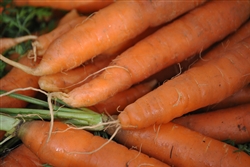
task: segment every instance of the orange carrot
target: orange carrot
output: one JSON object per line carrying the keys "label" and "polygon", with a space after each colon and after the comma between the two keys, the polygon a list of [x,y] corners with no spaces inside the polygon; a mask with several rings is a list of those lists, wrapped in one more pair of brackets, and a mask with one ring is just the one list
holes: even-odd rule
{"label": "orange carrot", "polygon": [[22,144],[16,148],[9,153],[6,157],[2,157],[0,162],[0,166],[3,167],[42,167],[43,165],[38,157],[23,144]]}
{"label": "orange carrot", "polygon": [[[71,91],[64,97],[59,97],[68,104],[74,107],[91,106],[110,97],[112,95],[120,91],[128,89],[132,85],[145,79],[166,67],[182,61],[193,54],[198,53],[203,49],[208,47],[218,40],[220,40],[233,31],[246,21],[250,14],[250,8],[249,1],[229,1],[211,1],[197,8],[189,13],[162,28],[146,38],[142,40],[135,45],[124,52],[112,61],[111,67],[94,79],[87,83]],[[216,10],[213,13],[213,17],[211,17],[211,11]],[[231,21],[235,19],[235,23]]]}
{"label": "orange carrot", "polygon": [[199,112],[204,111],[218,110],[219,109],[227,108],[243,104],[250,103],[250,83],[249,85],[243,88],[239,91],[235,93],[231,96],[225,99],[220,102],[203,108],[198,110]]}
{"label": "orange carrot", "polygon": [[[129,148],[133,147],[141,150],[141,152],[167,163],[172,166],[199,167],[209,167],[213,166],[228,167],[234,167],[239,166],[244,167],[248,167],[250,163],[250,156],[244,152],[237,152],[237,148],[222,142],[209,137],[203,135],[197,132],[191,130],[180,125],[171,122],[158,126],[151,126],[143,129],[133,130],[121,130],[116,134],[115,139],[116,141],[125,145]],[[113,133],[111,129],[109,133]]]}
{"label": "orange carrot", "polygon": [[218,140],[225,140],[229,139],[235,141],[235,143],[245,143],[250,142],[250,133],[249,135],[250,127],[250,103],[248,104],[242,105],[230,108],[213,111],[199,114],[195,114],[189,115],[174,119],[173,122],[181,125],[210,137],[211,137]]}
{"label": "orange carrot", "polygon": [[[156,27],[169,21],[173,20],[173,19],[205,2],[207,0],[197,0],[186,3],[179,1],[171,2],[173,1],[163,1],[159,0],[155,1],[135,1],[117,1],[95,13],[91,18],[83,24],[80,25],[55,40],[50,46],[44,55],[40,64],[36,69],[31,69],[24,66],[16,65],[28,73],[41,76],[69,70],[74,68],[80,65],[86,61],[100,54],[106,50],[135,37],[150,27]],[[1,59],[5,59],[2,56]]]}
{"label": "orange carrot", "polygon": [[61,26],[68,23],[69,22],[75,19],[80,17],[80,16],[76,9],[72,9],[72,10],[65,14],[59,21],[57,25],[57,27]]}
{"label": "orange carrot", "polygon": [[44,54],[48,48],[51,43],[56,39],[64,34],[70,30],[74,29],[76,26],[82,23],[83,23],[86,18],[85,16],[82,16],[75,19],[74,19],[67,23],[56,28],[52,31],[48,33],[42,35],[37,38],[37,40],[32,43],[33,49],[33,53],[31,54],[37,54],[35,55],[40,56]]}
{"label": "orange carrot", "polygon": [[69,10],[76,9],[81,12],[85,13],[89,13],[94,12],[106,7],[107,6],[114,2],[114,0],[89,0],[85,1],[73,0],[70,1],[66,0],[59,1],[61,2],[59,4],[57,0],[45,0],[41,1],[33,0],[13,0],[14,4],[18,6],[24,6],[29,5],[27,6],[42,7],[49,7],[55,9]]}
{"label": "orange carrot", "polygon": [[[134,38],[124,42],[103,52],[102,54],[96,57],[92,60],[89,60],[79,67],[76,68],[62,73],[62,72],[54,74],[49,75],[41,76],[39,80],[39,84],[41,89],[51,92],[55,92],[59,91],[66,92],[66,93],[83,84],[86,83],[96,76],[96,75],[90,77],[93,73],[98,71],[107,66],[111,61],[113,59],[120,53],[136,43],[137,42],[144,38],[158,29],[158,27],[154,27],[156,28],[150,28],[146,30],[145,31]],[[86,77],[89,77],[89,79],[86,79]]]}
{"label": "orange carrot", "polygon": [[[41,76],[38,82],[41,89],[51,92],[58,92],[56,91],[68,92],[77,87],[87,82],[96,76],[89,76],[93,73],[108,65],[111,61],[113,57],[109,57],[109,58],[102,60],[102,58],[97,58],[97,60],[95,60],[90,64],[83,65],[77,68],[70,70],[66,72],[53,74],[49,75]],[[81,81],[85,80],[84,81],[84,82]]]}
{"label": "orange carrot", "polygon": [[55,166],[65,167],[72,166],[76,167],[81,166],[96,167],[103,166],[101,167],[120,166],[134,166],[136,167],[145,165],[158,166],[163,167],[168,165],[161,162],[144,154],[134,150],[128,150],[126,147],[111,141],[99,150],[89,153],[90,152],[97,149],[108,141],[100,136],[94,136],[90,133],[86,131],[77,129],[73,129],[65,130],[69,127],[67,125],[60,122],[54,122],[53,131],[50,138],[47,143],[48,133],[50,126],[50,122],[34,121],[22,124],[18,132],[18,136],[28,148],[34,152],[41,160],[42,162]]}
{"label": "orange carrot", "polygon": [[166,123],[185,114],[203,107],[217,103],[239,91],[250,82],[250,56],[249,58],[250,50],[250,36],[237,44],[218,58],[210,61],[204,65],[191,68],[184,73],[166,82],[161,86],[150,92],[125,108],[124,111],[119,114],[118,118],[121,124],[124,128],[129,127],[140,128],[147,127],[156,123],[157,124]]}
{"label": "orange carrot", "polygon": [[[22,88],[31,87],[38,88],[38,81],[39,77],[28,74],[17,68],[12,68],[10,72],[7,73],[4,77],[0,79],[0,90],[10,91],[17,88]],[[1,97],[0,98],[0,107],[21,107],[19,108],[24,107],[27,105],[27,102],[20,100],[7,96],[3,96]],[[29,59],[25,56],[18,61],[21,63],[30,67],[35,67],[38,65],[39,61],[35,62]],[[18,91],[17,93],[29,96],[35,96],[36,94],[36,92],[32,90],[29,90],[25,91]]]}
{"label": "orange carrot", "polygon": [[90,107],[93,110],[99,113],[107,113],[111,115],[119,114],[118,113],[119,109],[120,111],[124,109],[127,105],[132,103],[144,95],[149,92],[156,86],[157,82],[156,80],[152,80],[152,81],[147,82],[136,85],[122,92],[118,93],[112,97],[106,100],[95,105]]}
{"label": "orange carrot", "polygon": [[6,50],[12,47],[13,47],[18,44],[28,40],[33,40],[37,38],[36,36],[30,35],[26,35],[28,36],[24,36],[15,38],[0,38],[0,53],[2,53]]}
{"label": "orange carrot", "polygon": [[213,48],[207,53],[203,56],[202,57],[198,62],[192,65],[194,66],[199,66],[204,64],[208,61],[215,58],[216,57],[231,47],[238,42],[249,36],[250,36],[250,20],[249,20],[239,28],[235,33],[231,34],[225,39]]}

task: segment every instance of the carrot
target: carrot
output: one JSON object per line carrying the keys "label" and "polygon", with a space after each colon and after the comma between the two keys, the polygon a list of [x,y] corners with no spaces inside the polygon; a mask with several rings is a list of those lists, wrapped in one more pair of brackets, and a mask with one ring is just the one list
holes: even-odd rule
{"label": "carrot", "polygon": [[[136,43],[137,42],[144,38],[158,29],[158,27],[153,27],[155,28],[150,28],[146,30],[134,38],[129,40],[125,41],[122,43],[105,51],[100,55],[99,55],[92,60],[86,62],[82,65],[76,68],[63,73],[61,72],[54,74],[49,75],[41,76],[39,80],[39,84],[41,89],[51,92],[55,92],[59,91],[66,92],[66,93],[83,84],[86,83],[93,78],[97,76],[95,75],[91,77],[89,76],[94,74],[91,74],[101,69],[107,66],[111,61],[113,59],[120,53]],[[88,77],[89,79],[86,78]]]}
{"label": "carrot", "polygon": [[43,166],[43,165],[38,157],[32,152],[23,144],[22,144],[16,148],[9,153],[6,157],[2,157],[1,159],[0,166],[3,167],[39,167]]}
{"label": "carrot", "polygon": [[250,82],[250,57],[248,56],[250,53],[250,36],[237,44],[218,58],[210,61],[202,66],[199,66],[191,68],[184,73],[166,82],[161,86],[150,92],[125,108],[124,111],[119,114],[118,118],[121,124],[124,128],[129,127],[140,128],[147,127],[156,123],[156,124],[167,123],[173,119],[200,108],[217,103],[237,92]]}
{"label": "carrot", "polygon": [[[28,74],[17,68],[12,68],[10,72],[7,73],[4,77],[0,79],[0,90],[10,91],[17,88],[22,88],[31,87],[38,88],[38,81],[39,77]],[[2,96],[4,97],[0,97],[0,106],[1,108],[6,107],[25,107],[27,104],[27,102],[13,98],[6,96]],[[19,62],[30,67],[36,67],[40,61],[34,62],[26,57],[26,55],[19,60]],[[21,91],[17,93],[25,95],[30,96],[35,96],[36,94],[36,92],[32,90],[29,90],[25,91]]]}
{"label": "carrot", "polygon": [[80,17],[80,15],[77,11],[76,9],[72,9],[72,10],[65,14],[59,21],[57,25],[57,27],[61,26],[68,23],[69,22],[75,19]]}
{"label": "carrot", "polygon": [[229,139],[234,141],[236,143],[245,143],[250,142],[250,136],[249,132],[250,128],[250,122],[248,121],[250,118],[250,103],[234,107],[209,112],[198,114],[193,114],[174,119],[172,122],[176,123],[203,134],[206,136],[208,136],[218,140],[225,140]]}
{"label": "carrot", "polygon": [[30,54],[33,54],[39,56],[43,55],[46,51],[51,43],[56,39],[64,34],[70,30],[73,29],[79,24],[83,23],[86,18],[85,16],[81,16],[81,17],[76,18],[67,23],[66,23],[63,25],[59,26],[52,31],[48,33],[42,35],[37,38],[37,40],[32,43],[33,48],[33,52]]}
{"label": "carrot", "polygon": [[[162,28],[146,38],[142,40],[135,45],[124,52],[111,62],[113,63],[109,66],[121,67],[119,68],[110,68],[94,79],[80,87],[74,89],[65,96],[59,97],[68,104],[74,107],[91,106],[110,97],[112,95],[120,91],[128,89],[132,85],[145,79],[166,67],[182,61],[193,54],[198,53],[203,49],[208,47],[218,40],[220,40],[243,24],[250,15],[250,8],[249,1],[243,1],[239,2],[232,1],[228,2],[222,1],[211,1],[197,8],[189,13]],[[211,15],[211,11],[215,10],[212,18]],[[232,18],[236,21],[232,23]],[[216,9],[221,8],[221,11]],[[219,29],[216,24],[220,27]]]}
{"label": "carrot", "polygon": [[200,59],[197,63],[193,64],[193,66],[199,66],[204,64],[208,61],[215,58],[222,53],[231,47],[238,42],[249,36],[250,36],[250,21],[248,18],[248,21],[241,26],[237,31],[232,34],[231,34],[225,39],[213,48]]}
{"label": "carrot", "polygon": [[[174,2],[170,1],[137,1],[118,1],[102,9],[96,13],[88,21],[63,35],[52,43],[44,55],[43,59],[38,67],[34,69],[31,69],[24,66],[16,65],[24,71],[33,75],[40,75],[38,76],[53,74],[64,70],[66,71],[74,68],[80,65],[86,61],[100,54],[106,50],[135,37],[150,27],[156,27],[167,22],[205,2],[205,0],[198,0],[186,3],[178,1]],[[5,58],[1,57],[2,61]]]}
{"label": "carrot", "polygon": [[249,85],[243,88],[239,91],[235,93],[229,97],[225,99],[220,102],[203,108],[198,110],[200,112],[215,110],[226,108],[227,108],[243,104],[250,103],[250,83]]}
{"label": "carrot", "polygon": [[156,85],[157,83],[156,79],[151,81],[142,83],[134,86],[122,92],[116,94],[112,97],[106,100],[95,105],[89,108],[99,113],[108,113],[109,115],[113,115],[118,114],[118,110],[123,110],[127,105],[132,103],[140,97],[141,97],[152,90]]}
{"label": "carrot", "polygon": [[65,0],[61,1],[60,2],[59,4],[57,0],[45,0],[41,1],[33,0],[21,0],[23,1],[17,0],[13,0],[14,4],[18,6],[25,6],[44,7],[48,7],[56,9],[69,10],[76,9],[81,12],[85,13],[89,13],[94,12],[106,7],[114,2],[114,0],[103,0],[99,1],[95,0],[82,1],[76,0],[69,1]]}
{"label": "carrot", "polygon": [[[173,166],[198,167],[208,167],[212,166],[229,167],[234,167],[238,166],[245,167],[249,166],[250,162],[250,156],[244,152],[237,152],[237,148],[222,142],[209,137],[203,135],[197,132],[191,130],[180,125],[171,122],[158,126],[151,126],[143,129],[131,130],[121,130],[116,134],[115,139],[119,143],[123,144],[129,148],[134,147],[141,150],[143,154],[144,153],[150,156],[160,160]],[[111,135],[113,133],[113,129],[108,129],[108,131]]]}
{"label": "carrot", "polygon": [[71,129],[67,130],[68,126],[60,122],[54,122],[53,131],[51,135],[50,140],[46,142],[50,125],[50,122],[36,121],[31,122],[27,122],[21,125],[18,131],[18,136],[28,148],[38,156],[43,163],[49,164],[53,166],[58,166],[62,167],[67,166],[86,166],[90,167],[109,166],[140,166],[144,165],[159,166],[163,167],[168,165],[161,162],[155,159],[150,158],[146,155],[134,150],[129,150],[124,146],[118,144],[112,141],[108,143],[102,148],[92,153],[87,153],[98,148],[108,141],[100,136],[94,136],[90,133],[84,130]]}
{"label": "carrot", "polygon": [[[93,73],[108,65],[111,61],[113,57],[109,57],[109,58],[102,60],[102,58],[99,58],[99,60],[92,61],[94,62],[90,64],[83,65],[74,69],[70,70],[66,72],[53,74],[49,75],[41,76],[38,82],[40,88],[49,92],[55,92],[59,91],[66,92],[66,93],[83,84],[95,77],[96,76],[89,76]],[[81,81],[85,80],[84,81],[84,82]]]}
{"label": "carrot", "polygon": [[28,36],[24,36],[15,38],[0,38],[0,53],[2,53],[6,50],[18,44],[28,40],[33,40],[37,38],[36,36],[30,35],[26,35]]}

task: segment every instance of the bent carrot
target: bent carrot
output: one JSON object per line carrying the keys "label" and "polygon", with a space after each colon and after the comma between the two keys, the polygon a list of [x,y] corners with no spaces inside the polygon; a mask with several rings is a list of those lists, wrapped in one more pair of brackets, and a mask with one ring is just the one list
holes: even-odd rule
{"label": "bent carrot", "polygon": [[237,44],[218,58],[210,61],[204,65],[191,68],[184,73],[166,82],[161,86],[150,92],[125,108],[124,111],[119,114],[118,118],[121,124],[125,129],[126,127],[143,128],[155,124],[167,123],[173,119],[200,108],[217,103],[237,92],[250,82],[250,56],[249,58],[250,50],[250,36]]}
{"label": "bent carrot", "polygon": [[47,137],[50,126],[50,122],[34,121],[31,122],[27,122],[21,125],[19,130],[18,135],[25,145],[31,150],[40,158],[42,162],[55,166],[65,167],[72,166],[80,166],[97,167],[101,166],[105,167],[116,166],[135,166],[135,167],[144,165],[159,166],[163,167],[168,165],[161,162],[144,154],[134,150],[129,150],[124,146],[118,144],[112,141],[108,143],[102,148],[92,153],[88,153],[98,148],[108,141],[100,136],[94,136],[90,133],[86,131],[82,130],[73,129],[65,130],[69,127],[67,125],[60,122],[54,122],[53,131],[51,135],[50,140],[46,142]]}
{"label": "bent carrot", "polygon": [[249,135],[250,127],[250,103],[248,104],[242,105],[230,108],[213,111],[199,114],[195,114],[189,115],[174,119],[172,122],[176,123],[203,134],[206,136],[208,136],[218,140],[225,140],[229,139],[234,141],[236,143],[245,143],[250,142],[250,133]]}
{"label": "bent carrot", "polygon": [[[220,40],[235,30],[246,21],[250,14],[250,8],[249,1],[232,1],[228,2],[224,1],[211,1],[193,10],[189,13],[162,28],[146,38],[137,43],[136,45],[130,48],[113,60],[111,66],[120,67],[122,68],[109,68],[96,78],[85,84],[71,91],[64,97],[59,97],[68,104],[74,107],[90,106],[106,99],[120,91],[128,89],[130,86],[147,78],[151,75],[170,65],[180,62],[203,49],[208,47],[218,40]],[[211,11],[215,10],[212,18],[211,15]],[[232,17],[236,21],[232,23]],[[216,9],[221,8],[221,11]]]}
{"label": "bent carrot", "polygon": [[156,86],[157,82],[156,80],[152,80],[152,81],[142,83],[134,86],[130,88],[129,89],[116,94],[112,97],[106,100],[95,105],[89,108],[99,113],[108,113],[109,115],[113,115],[118,114],[118,110],[121,111],[129,104],[133,103],[133,102],[144,95],[149,92]]}
{"label": "bent carrot", "polygon": [[6,157],[2,157],[1,159],[0,166],[3,167],[39,167],[43,166],[43,165],[38,157],[23,144],[22,144],[16,148],[9,153]]}
{"label": "bent carrot", "polygon": [[[10,91],[17,88],[22,88],[31,87],[38,88],[38,81],[39,77],[28,74],[17,68],[12,68],[10,72],[7,73],[4,77],[0,79],[0,90]],[[25,107],[27,104],[27,102],[14,98],[7,96],[4,96],[0,97],[0,106],[1,108],[6,107],[11,107],[15,108],[15,107],[19,108]],[[19,63],[21,63],[30,67],[35,67],[38,65],[39,61],[35,62],[29,59],[25,56],[19,60]],[[28,90],[26,91],[18,91],[19,94],[21,94],[29,96],[35,96],[36,94],[36,92],[32,90]]]}
{"label": "bent carrot", "polygon": [[83,16],[82,16],[75,19],[74,19],[67,23],[56,28],[50,32],[42,35],[37,38],[32,44],[33,48],[33,52],[32,54],[39,56],[43,55],[46,51],[51,43],[56,39],[64,34],[70,30],[74,29],[76,26],[77,25],[83,23],[84,21],[87,17]]}
{"label": "bent carrot", "polygon": [[[143,129],[131,130],[125,130],[121,129],[115,136],[115,140],[122,144],[126,145],[129,148],[134,147],[141,150],[144,153],[150,156],[160,160],[172,166],[199,167],[209,167],[213,166],[228,167],[234,167],[239,166],[244,167],[248,167],[250,163],[250,156],[244,152],[237,152],[237,148],[222,142],[209,137],[203,135],[197,132],[191,130],[180,125],[171,122],[158,126],[151,126]],[[112,130],[108,129],[108,132],[112,134]]]}
{"label": "bent carrot", "polygon": [[[156,27],[167,22],[205,2],[205,0],[197,0],[185,3],[178,1],[173,2],[171,1],[163,1],[159,0],[155,1],[135,1],[118,1],[100,10],[86,22],[63,35],[52,43],[44,55],[40,64],[36,69],[32,69],[15,64],[20,68],[26,72],[35,75],[39,75],[39,76],[51,74],[72,69],[80,65],[86,61],[100,54],[106,50],[135,37],[150,27]],[[1,57],[2,61],[3,57]]]}
{"label": "bent carrot", "polygon": [[67,1],[67,0],[60,1],[60,3],[59,4],[57,0],[45,0],[41,1],[33,0],[21,0],[23,1],[17,0],[13,0],[13,3],[18,6],[26,6],[43,7],[49,7],[55,9],[70,10],[75,9],[81,12],[85,13],[89,13],[94,12],[106,7],[114,2],[114,0],[103,0],[99,1],[95,0],[82,1],[76,0]]}
{"label": "bent carrot", "polygon": [[28,36],[24,36],[15,38],[0,38],[0,53],[2,53],[6,50],[16,45],[25,41],[37,39],[37,37],[32,35],[26,35]]}
{"label": "bent carrot", "polygon": [[80,17],[80,16],[76,9],[72,9],[72,10],[65,14],[59,21],[57,25],[57,27],[62,26],[65,24],[66,24],[71,21],[79,17]]}

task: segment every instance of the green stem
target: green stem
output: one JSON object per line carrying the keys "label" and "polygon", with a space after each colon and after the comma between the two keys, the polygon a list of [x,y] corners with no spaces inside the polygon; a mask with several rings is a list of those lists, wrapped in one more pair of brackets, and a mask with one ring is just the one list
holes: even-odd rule
{"label": "green stem", "polygon": [[0,114],[0,130],[6,131],[6,132],[5,136],[9,136],[8,137],[4,139],[4,140],[0,142],[0,146],[1,145],[7,141],[8,140],[14,137],[15,135],[15,133],[18,127],[22,122],[20,119],[18,119],[8,116]]}
{"label": "green stem", "polygon": [[[57,110],[59,111],[54,111],[53,114],[55,119],[61,119],[66,120],[67,123],[70,123],[75,125],[76,126],[87,126],[96,125],[102,123],[104,118],[105,118],[104,115],[92,112],[85,112],[80,110],[64,108],[63,112],[62,110],[61,112],[61,108]],[[0,112],[8,114],[14,115],[17,117],[32,119],[50,119],[51,117],[50,112],[49,110],[39,109],[16,108],[2,108],[1,107]],[[101,130],[105,127],[101,126],[93,130]]]}

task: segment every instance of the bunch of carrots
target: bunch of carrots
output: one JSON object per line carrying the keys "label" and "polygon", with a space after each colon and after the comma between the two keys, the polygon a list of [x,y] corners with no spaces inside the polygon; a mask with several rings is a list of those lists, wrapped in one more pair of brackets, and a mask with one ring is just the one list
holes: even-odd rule
{"label": "bunch of carrots", "polygon": [[[24,6],[47,7],[57,11],[63,10],[66,14],[60,15],[53,30],[41,33],[32,32],[21,37],[1,37],[0,56],[1,61],[6,63],[6,75],[1,78],[0,89],[1,157],[1,166],[39,166],[44,165],[53,166],[99,166],[160,166],[200,167],[210,166],[233,167],[239,166],[246,167],[250,166],[250,35],[250,0],[235,0],[229,1],[209,0],[177,1],[147,0],[143,1],[137,0],[69,1],[63,1],[59,4],[52,0],[40,2],[33,0],[13,0],[12,5],[7,5],[1,9],[3,13],[12,6],[20,8]],[[26,41],[30,41],[30,49],[21,55],[15,53],[7,56],[8,50]],[[11,143],[15,142],[6,154],[3,145]]]}

